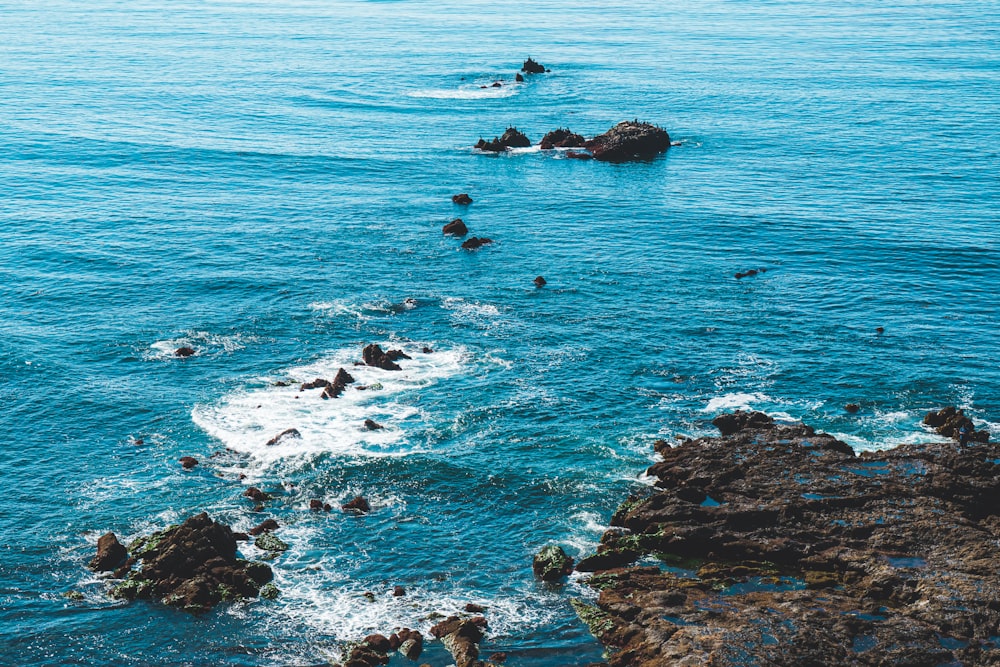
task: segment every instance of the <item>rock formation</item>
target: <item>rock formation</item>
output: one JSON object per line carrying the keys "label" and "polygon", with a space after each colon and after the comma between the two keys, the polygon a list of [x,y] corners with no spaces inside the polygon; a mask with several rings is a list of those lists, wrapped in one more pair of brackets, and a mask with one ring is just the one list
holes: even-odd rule
{"label": "rock formation", "polygon": [[1000,617],[1000,448],[985,443],[904,445],[888,451],[855,454],[848,445],[802,424],[783,425],[760,413],[739,413],[715,419],[724,436],[653,445],[663,459],[648,469],[656,484],[652,494],[628,499],[615,514],[595,556],[582,560],[577,569],[597,570],[588,583],[600,592],[596,607],[578,601],[574,604],[597,638],[613,651],[608,661],[612,667],[648,667],[672,665],[884,665],[993,664],[1000,662],[1000,644],[995,639]]}
{"label": "rock formation", "polygon": [[668,150],[671,144],[669,135],[665,130],[651,124],[634,121],[623,121],[604,133],[586,142],[585,146],[598,161],[621,162],[636,160],[650,159]]}
{"label": "rock formation", "polygon": [[523,148],[530,147],[531,143],[528,137],[513,127],[509,127],[500,138],[495,137],[493,140],[488,142],[481,138],[474,148],[487,152],[503,152],[512,148]]}
{"label": "rock formation", "polygon": [[123,599],[159,599],[165,604],[181,607],[188,612],[205,612],[220,601],[257,597],[262,586],[271,581],[273,575],[269,566],[263,563],[246,561],[237,557],[236,539],[230,528],[214,521],[205,512],[189,519],[182,524],[135,541],[129,547],[130,556],[141,564],[141,569],[133,570],[123,582],[111,590],[112,597]]}
{"label": "rock formation", "polygon": [[463,242],[461,246],[464,249],[471,250],[475,250],[485,245],[488,245],[493,243],[492,239],[481,237],[473,237]]}
{"label": "rock formation", "polygon": [[402,370],[400,366],[395,363],[395,359],[402,358],[410,358],[398,350],[383,351],[379,345],[375,344],[370,344],[363,349],[362,356],[363,360],[366,365],[392,371],[398,371]]}
{"label": "rock formation", "polygon": [[529,57],[523,64],[521,71],[530,74],[534,74],[545,73],[546,70],[544,66]]}
{"label": "rock formation", "polygon": [[545,134],[540,143],[540,148],[546,150],[556,148],[566,148],[583,147],[586,142],[583,136],[574,133],[567,129],[560,128]]}
{"label": "rock formation", "polygon": [[443,226],[443,234],[459,237],[464,236],[468,233],[467,227],[461,218],[457,218]]}

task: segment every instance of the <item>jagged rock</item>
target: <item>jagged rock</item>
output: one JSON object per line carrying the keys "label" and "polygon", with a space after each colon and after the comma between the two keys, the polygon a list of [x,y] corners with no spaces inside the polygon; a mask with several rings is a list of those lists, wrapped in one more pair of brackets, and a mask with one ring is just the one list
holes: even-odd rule
{"label": "jagged rock", "polygon": [[493,240],[488,238],[473,237],[463,242],[461,246],[464,249],[471,250],[475,250],[485,245],[493,244]]}
{"label": "jagged rock", "polygon": [[560,128],[545,134],[540,143],[540,149],[547,150],[557,148],[566,148],[583,147],[586,142],[584,137],[567,129]]}
{"label": "jagged rock", "polygon": [[484,638],[480,626],[472,619],[462,619],[452,616],[432,627],[430,631],[433,636],[440,639],[455,660],[456,667],[475,667],[479,656],[479,642]]}
{"label": "jagged rock", "polygon": [[256,502],[262,502],[274,498],[271,494],[264,492],[258,488],[251,486],[246,489],[243,494],[246,497]]}
{"label": "jagged rock", "polygon": [[229,527],[211,520],[206,512],[189,519],[179,526],[174,526],[135,543],[130,548],[133,556],[142,561],[141,569],[132,571],[126,580],[111,591],[112,597],[124,599],[161,599],[164,604],[176,606],[192,612],[205,612],[220,601],[256,597],[261,587],[272,579],[271,569],[266,564],[246,561],[236,557],[236,539]]}
{"label": "jagged rock", "polygon": [[342,510],[346,512],[367,513],[371,511],[371,507],[368,501],[363,496],[356,496],[354,499],[342,505]]}
{"label": "jagged rock", "polygon": [[513,127],[508,127],[500,138],[495,137],[492,141],[487,142],[481,138],[474,148],[488,152],[503,152],[512,148],[526,148],[532,146],[528,137]]}
{"label": "jagged rock", "polygon": [[571,159],[586,160],[590,160],[594,158],[590,153],[574,151],[571,150],[564,153],[564,157]]}
{"label": "jagged rock", "polygon": [[937,411],[931,411],[926,414],[923,423],[934,428],[938,434],[957,440],[963,444],[970,442],[986,443],[989,439],[989,431],[976,431],[975,426],[971,419],[964,415],[964,411],[953,406],[949,406]]}
{"label": "jagged rock", "polygon": [[264,444],[267,446],[273,446],[279,444],[282,440],[289,439],[301,439],[301,434],[296,428],[289,428],[269,440]]}
{"label": "jagged rock", "polygon": [[535,576],[540,578],[544,581],[558,581],[573,571],[573,560],[558,545],[548,545],[540,550],[534,557],[532,567]]}
{"label": "jagged rock", "polygon": [[671,144],[669,135],[665,130],[651,124],[634,121],[624,121],[619,123],[605,133],[586,142],[585,146],[598,161],[621,162],[633,160],[650,159],[669,149]]}
{"label": "jagged rock", "polygon": [[185,456],[178,459],[178,460],[184,469],[191,469],[198,465],[199,461],[195,458],[190,456]]}
{"label": "jagged rock", "polygon": [[524,63],[520,71],[531,74],[545,73],[546,70],[544,66],[529,57]]}
{"label": "jagged rock", "polygon": [[443,226],[443,234],[459,237],[465,236],[468,232],[467,227],[461,218],[457,218]]}
{"label": "jagged rock", "polygon": [[[630,497],[616,512],[596,554],[656,557],[670,567],[624,567],[610,558],[587,582],[600,593],[595,606],[576,601],[573,607],[608,650],[610,667],[711,664],[722,667],[748,664],[857,666],[947,664],[992,664],[1000,662],[1000,646],[978,641],[1000,625],[1000,578],[994,565],[1000,558],[1000,464],[1000,448],[988,443],[928,443],[856,455],[848,445],[802,424],[778,424],[756,412],[720,417],[722,436],[654,446],[663,459],[647,470],[656,483],[648,495]],[[958,412],[929,415],[929,424],[946,423]]]}
{"label": "jagged rock", "polygon": [[128,556],[128,552],[125,546],[121,544],[113,532],[108,532],[100,537],[97,544],[97,553],[89,563],[89,567],[93,570],[102,572],[115,570],[125,562]]}
{"label": "jagged rock", "polygon": [[384,370],[397,371],[402,370],[400,366],[377,344],[370,344],[364,348],[362,355],[363,360],[366,365],[380,368]]}
{"label": "jagged rock", "polygon": [[516,73],[515,76],[515,81],[521,83],[519,82],[524,82],[524,78],[521,73]]}
{"label": "jagged rock", "polygon": [[473,203],[473,199],[466,193],[462,193],[451,196],[453,203],[460,205],[468,205]]}
{"label": "jagged rock", "polygon": [[366,419],[364,423],[364,429],[369,431],[380,430],[385,428],[385,427],[370,419]]}
{"label": "jagged rock", "polygon": [[300,386],[300,391],[302,391],[319,388],[324,388],[330,385],[329,380],[318,378],[310,382],[304,383]]}
{"label": "jagged rock", "polygon": [[174,351],[174,355],[182,358],[191,356],[197,353],[194,349],[190,347],[184,346],[178,348]]}

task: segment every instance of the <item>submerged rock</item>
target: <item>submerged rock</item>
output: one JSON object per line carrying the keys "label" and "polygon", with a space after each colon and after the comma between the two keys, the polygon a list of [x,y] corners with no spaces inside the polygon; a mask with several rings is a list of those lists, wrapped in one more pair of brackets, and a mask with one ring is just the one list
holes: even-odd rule
{"label": "submerged rock", "polygon": [[[595,606],[577,601],[574,605],[595,636],[610,649],[610,667],[687,664],[742,665],[753,663],[786,665],[993,664],[1000,661],[1000,646],[978,640],[993,634],[1000,623],[1000,578],[994,565],[1000,558],[1000,464],[1000,448],[985,443],[904,445],[888,451],[855,453],[847,444],[802,424],[781,424],[760,413],[739,413],[716,418],[724,436],[653,445],[663,460],[648,468],[655,485],[648,495],[630,498],[615,514],[596,555],[581,562],[600,566],[587,583],[600,592]],[[670,567],[622,567],[644,556],[654,557]]]}
{"label": "submerged rock", "polygon": [[370,504],[363,496],[356,496],[354,499],[342,505],[342,510],[346,512],[352,512],[361,514],[370,512],[371,508]]}
{"label": "submerged rock", "polygon": [[189,612],[204,612],[221,601],[257,597],[261,586],[271,581],[273,576],[270,567],[262,563],[243,560],[236,556],[236,540],[230,528],[211,519],[206,512],[188,519],[182,524],[154,534],[131,545],[132,555],[143,563],[141,569],[131,572],[126,580],[111,590],[112,597],[124,599],[159,599],[165,604],[180,607]]}
{"label": "submerged rock", "polygon": [[547,282],[543,276],[538,276],[532,281],[537,288],[541,288],[545,286]]}
{"label": "submerged rock", "polygon": [[469,250],[475,250],[485,245],[493,244],[493,240],[485,237],[473,237],[468,239],[462,243],[461,248]]}
{"label": "submerged rock", "polygon": [[597,160],[611,162],[622,162],[636,160],[650,159],[668,150],[671,144],[669,135],[665,130],[651,124],[634,121],[623,121],[604,133],[586,142],[585,146]]}
{"label": "submerged rock", "polygon": [[184,346],[178,348],[174,351],[174,355],[182,358],[191,356],[197,353],[194,349],[190,347]]}
{"label": "submerged rock", "polygon": [[532,568],[535,576],[545,581],[558,581],[573,571],[573,560],[566,554],[562,548],[556,545],[548,545],[540,550],[533,558]]}

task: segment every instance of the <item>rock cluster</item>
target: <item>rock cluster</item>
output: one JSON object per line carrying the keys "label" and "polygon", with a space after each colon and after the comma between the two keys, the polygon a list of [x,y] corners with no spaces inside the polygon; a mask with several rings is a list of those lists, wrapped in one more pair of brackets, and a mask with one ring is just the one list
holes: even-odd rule
{"label": "rock cluster", "polygon": [[566,148],[583,147],[586,141],[583,136],[572,132],[568,129],[561,129],[561,128],[545,134],[540,143],[540,149],[547,150],[557,148]]}
{"label": "rock cluster", "polygon": [[926,414],[923,423],[935,429],[936,432],[942,435],[959,441],[963,444],[970,442],[986,443],[989,439],[989,431],[976,431],[975,426],[971,419],[964,415],[964,411],[953,406],[949,406],[938,411],[931,411]]}
{"label": "rock cluster", "polygon": [[363,349],[362,356],[363,360],[366,365],[392,371],[398,371],[402,370],[400,366],[394,362],[399,359],[412,359],[400,350],[395,350],[383,351],[379,345],[375,344],[370,344]]}
{"label": "rock cluster", "polygon": [[521,71],[530,74],[534,74],[545,73],[546,71],[545,67],[531,58],[529,57],[523,64]]}
{"label": "rock cluster", "polygon": [[873,665],[1000,664],[1000,575],[1000,448],[985,443],[904,445],[891,450],[856,455],[848,445],[802,424],[783,425],[760,413],[740,413],[715,420],[724,436],[685,441],[673,447],[661,440],[654,446],[663,459],[647,471],[657,480],[652,494],[628,499],[616,512],[596,554],[576,569],[596,571],[588,583],[601,592],[595,606],[576,601],[577,611],[601,642],[611,649],[611,667],[647,667],[690,664]]}
{"label": "rock cluster", "polygon": [[513,127],[509,127],[499,138],[495,137],[492,141],[485,141],[482,137],[474,147],[485,152],[493,152],[497,153],[506,151],[512,148],[525,148],[531,146],[531,142],[528,137]]}
{"label": "rock cluster", "polygon": [[456,667],[480,667],[485,664],[479,660],[479,644],[483,638],[482,628],[487,624],[484,617],[460,618],[456,616],[451,616],[432,627],[430,633],[441,641],[454,658]]}
{"label": "rock cluster", "polygon": [[134,542],[129,546],[130,557],[125,566],[133,567],[141,562],[141,569],[133,569],[124,581],[111,590],[112,597],[123,599],[160,599],[165,604],[180,607],[189,612],[205,612],[220,601],[256,597],[273,576],[270,567],[263,563],[246,561],[237,557],[236,537],[229,527],[212,520],[206,512],[190,518],[183,523]]}
{"label": "rock cluster", "polygon": [[637,121],[622,121],[608,131],[586,142],[585,146],[597,161],[622,162],[633,160],[650,159],[669,149],[671,143],[668,133],[655,125]]}

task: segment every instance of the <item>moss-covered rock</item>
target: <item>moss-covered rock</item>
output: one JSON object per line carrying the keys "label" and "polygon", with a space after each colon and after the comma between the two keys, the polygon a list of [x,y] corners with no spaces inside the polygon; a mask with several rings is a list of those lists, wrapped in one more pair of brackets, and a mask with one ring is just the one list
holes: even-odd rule
{"label": "moss-covered rock", "polygon": [[283,541],[279,538],[268,532],[262,534],[256,538],[254,545],[263,550],[271,552],[281,552],[285,551],[289,548],[288,544]]}
{"label": "moss-covered rock", "polygon": [[557,581],[573,571],[573,560],[558,545],[548,545],[536,554],[533,560],[533,573],[544,581]]}

